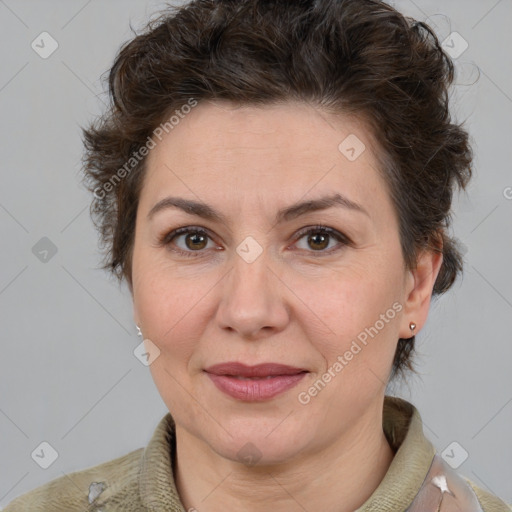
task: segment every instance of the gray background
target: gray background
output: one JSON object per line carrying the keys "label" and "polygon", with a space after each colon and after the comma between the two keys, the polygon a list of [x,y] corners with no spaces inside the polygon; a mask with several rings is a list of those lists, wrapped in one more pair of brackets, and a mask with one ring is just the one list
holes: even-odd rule
{"label": "gray background", "polygon": [[[88,214],[89,197],[80,185],[78,175],[82,152],[79,128],[101,111],[106,100],[100,76],[108,69],[120,44],[131,37],[129,21],[137,28],[164,4],[160,2],[127,0],[52,1],[0,0],[1,65],[0,70],[1,152],[0,223],[0,309],[3,344],[0,360],[0,506],[4,506],[17,495],[55,478],[122,455],[145,445],[166,409],[147,370],[132,354],[139,342],[133,324],[130,294],[100,270],[96,235]],[[430,18],[442,39],[457,30],[470,46],[457,60],[458,84],[453,91],[453,112],[458,120],[466,119],[474,144],[476,174],[468,193],[455,200],[454,231],[466,247],[466,274],[449,293],[433,303],[428,322],[418,337],[418,363],[421,376],[390,391],[415,403],[425,423],[425,431],[440,453],[455,440],[470,455],[457,471],[512,503],[512,396],[510,319],[512,311],[512,209],[511,136],[512,92],[510,59],[512,0],[460,0],[456,1],[404,0],[392,2],[399,10],[420,20]],[[42,31],[48,31],[60,46],[48,59],[42,59],[30,46]],[[45,471],[30,456],[42,441],[48,441],[60,455]],[[58,251],[42,262],[32,250],[43,236],[49,238]],[[456,446],[455,457],[464,453]]]}

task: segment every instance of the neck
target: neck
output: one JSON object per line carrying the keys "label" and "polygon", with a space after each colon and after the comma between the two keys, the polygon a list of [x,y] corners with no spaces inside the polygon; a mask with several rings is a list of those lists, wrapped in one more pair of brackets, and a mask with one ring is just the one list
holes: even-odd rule
{"label": "neck", "polygon": [[325,512],[353,512],[367,500],[379,485],[391,464],[394,454],[382,430],[382,407],[379,414],[364,418],[344,434],[343,438],[311,454],[297,457],[294,461],[270,466],[247,466],[220,456],[211,450],[208,445],[177,425],[176,429],[177,451],[175,473],[176,487],[186,511],[217,512],[228,510],[291,512],[309,510],[321,510]]}

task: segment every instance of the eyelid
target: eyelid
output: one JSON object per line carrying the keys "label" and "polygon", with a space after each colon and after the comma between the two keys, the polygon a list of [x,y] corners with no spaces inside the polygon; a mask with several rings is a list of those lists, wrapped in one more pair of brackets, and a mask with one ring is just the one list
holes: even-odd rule
{"label": "eyelid", "polygon": [[316,224],[309,226],[305,227],[298,231],[294,236],[295,241],[301,238],[305,235],[310,232],[318,231],[322,231],[328,234],[333,237],[338,239],[348,244],[352,241],[343,233],[335,229],[325,225],[321,224]]}
{"label": "eyelid", "polygon": [[329,236],[337,240],[341,247],[339,245],[329,250],[315,251],[311,250],[305,252],[309,255],[321,257],[322,256],[326,256],[339,251],[345,246],[352,246],[353,244],[350,238],[343,233],[331,227],[321,224],[317,224],[305,227],[298,231],[294,236],[294,244],[310,232],[324,232]]}
{"label": "eyelid", "polygon": [[[197,233],[207,236],[211,241],[215,241],[209,230],[203,227],[191,225],[188,225],[177,228],[165,233],[158,238],[158,247],[166,247],[170,246],[172,240],[179,236],[191,233]],[[205,251],[186,251],[180,248],[172,248],[171,251],[187,256],[196,257],[202,256]]]}

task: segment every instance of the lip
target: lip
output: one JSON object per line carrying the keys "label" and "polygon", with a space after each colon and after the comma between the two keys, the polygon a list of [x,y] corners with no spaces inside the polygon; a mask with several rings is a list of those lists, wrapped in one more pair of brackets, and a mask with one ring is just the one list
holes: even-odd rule
{"label": "lip", "polygon": [[248,402],[268,400],[294,387],[308,373],[306,369],[273,363],[265,363],[253,366],[249,366],[241,363],[229,362],[215,365],[204,370],[208,376],[219,390],[233,398]]}
{"label": "lip", "polygon": [[294,375],[308,370],[301,368],[275,363],[264,363],[252,366],[237,362],[227,362],[211,366],[205,369],[206,372],[211,374],[218,375],[236,376],[245,377],[262,377],[273,376]]}

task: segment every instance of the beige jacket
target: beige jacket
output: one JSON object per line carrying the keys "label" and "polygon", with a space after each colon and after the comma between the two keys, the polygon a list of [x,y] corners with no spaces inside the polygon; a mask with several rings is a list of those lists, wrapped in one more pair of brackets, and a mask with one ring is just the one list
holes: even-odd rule
{"label": "beige jacket", "polygon": [[[159,423],[147,447],[136,450],[124,456],[90,468],[61,477],[23,495],[10,503],[3,512],[186,512],[177,492],[172,471],[172,462],[175,456],[175,438],[174,421],[168,413]],[[421,418],[416,408],[407,401],[386,395],[383,416],[383,430],[396,454],[384,478],[371,496],[356,512],[511,512],[512,507],[457,474],[436,452],[433,446],[424,435]]]}

